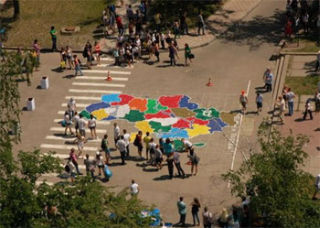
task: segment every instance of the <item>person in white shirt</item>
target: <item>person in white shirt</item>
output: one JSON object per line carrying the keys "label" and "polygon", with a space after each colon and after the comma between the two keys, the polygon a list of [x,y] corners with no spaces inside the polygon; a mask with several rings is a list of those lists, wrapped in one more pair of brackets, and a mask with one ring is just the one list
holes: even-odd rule
{"label": "person in white shirt", "polygon": [[69,101],[68,102],[67,106],[69,110],[70,111],[74,113],[74,112],[76,109],[76,100],[75,102],[74,98],[71,97]]}
{"label": "person in white shirt", "polygon": [[285,110],[285,101],[283,97],[281,96],[279,96],[276,105],[277,103],[277,107],[279,110],[278,116],[281,122],[282,124],[283,122],[283,114]]}
{"label": "person in white shirt", "polygon": [[78,113],[79,112],[75,112],[75,114],[72,119],[73,122],[75,127],[75,134],[77,135],[78,134],[79,124],[79,118],[80,120]]}
{"label": "person in white shirt", "polygon": [[315,191],[313,197],[313,199],[317,199],[316,194],[317,196],[317,194],[320,190],[320,174],[318,174],[316,178],[315,185]]}
{"label": "person in white shirt", "polygon": [[95,117],[91,114],[90,119],[88,122],[88,126],[90,130],[92,139],[97,139],[96,128],[96,121]]}
{"label": "person in white shirt", "polygon": [[71,135],[75,135],[74,134],[71,127],[72,127],[72,119],[69,113],[69,112],[66,111],[64,115],[65,131],[65,137],[67,134],[67,130],[69,129]]}
{"label": "person in white shirt", "polygon": [[130,139],[130,135],[125,128],[124,130],[123,128],[123,134],[124,140],[126,144],[126,156],[129,157],[130,149],[129,151]]}
{"label": "person in white shirt", "polygon": [[116,146],[118,139],[119,141],[120,133],[120,128],[117,123],[114,123],[114,141]]}
{"label": "person in white shirt", "polygon": [[78,123],[79,131],[81,135],[85,137],[86,135],[85,128],[87,124],[85,120],[84,120],[82,115],[80,113],[79,118],[80,116]]}
{"label": "person in white shirt", "polygon": [[155,164],[155,151],[157,144],[155,143],[153,138],[151,138],[149,144],[148,144],[150,156],[150,160],[149,161],[152,165]]}
{"label": "person in white shirt", "polygon": [[138,194],[140,191],[139,185],[134,181],[136,180],[132,180],[131,182],[130,189],[131,195],[134,196],[138,195]]}
{"label": "person in white shirt", "polygon": [[162,162],[163,158],[162,157],[162,153],[159,147],[159,145],[156,145],[154,153],[156,167],[159,169],[163,168],[162,167]]}
{"label": "person in white shirt", "polygon": [[127,164],[125,162],[126,148],[126,144],[124,140],[124,137],[123,136],[119,136],[121,137],[117,140],[116,144],[116,148],[120,151],[121,161],[122,159],[122,165],[123,165]]}
{"label": "person in white shirt", "polygon": [[192,149],[193,145],[191,142],[183,138],[182,137],[181,141],[184,145],[185,149],[186,152],[190,151]]}

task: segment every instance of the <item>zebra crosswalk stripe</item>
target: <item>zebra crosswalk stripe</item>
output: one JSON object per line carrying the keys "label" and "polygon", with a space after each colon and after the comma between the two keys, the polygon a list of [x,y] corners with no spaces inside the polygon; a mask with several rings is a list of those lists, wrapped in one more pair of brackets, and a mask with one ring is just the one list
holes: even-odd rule
{"label": "zebra crosswalk stripe", "polygon": [[[42,144],[41,143],[40,148],[51,149],[56,149],[69,150],[73,148],[76,148],[76,145],[66,145],[50,144]],[[82,149],[85,151],[96,151],[99,149],[96,147],[90,147],[86,146]]]}
{"label": "zebra crosswalk stripe", "polygon": [[121,94],[121,91],[117,90],[93,90],[77,89],[69,89],[69,92],[74,93],[91,93],[106,94]]}
{"label": "zebra crosswalk stripe", "polygon": [[81,86],[89,86],[104,87],[121,87],[121,88],[125,87],[125,84],[113,84],[109,83],[107,84],[99,83],[83,82],[73,82],[72,85]]}

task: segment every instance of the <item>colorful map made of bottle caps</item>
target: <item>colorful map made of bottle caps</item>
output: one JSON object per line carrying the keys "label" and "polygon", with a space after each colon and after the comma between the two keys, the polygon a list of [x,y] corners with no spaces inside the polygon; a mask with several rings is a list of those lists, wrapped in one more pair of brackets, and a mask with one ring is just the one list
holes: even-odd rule
{"label": "colorful map made of bottle caps", "polygon": [[143,133],[148,132],[155,134],[159,137],[166,138],[192,138],[201,135],[214,134],[212,133],[221,131],[227,124],[221,117],[219,111],[212,107],[208,108],[202,108],[196,103],[191,102],[189,97],[185,95],[162,96],[157,99],[135,97],[127,94],[110,94],[101,96],[101,102],[89,105],[80,113],[85,117],[89,117],[91,113],[98,120],[106,121],[115,120],[125,120],[134,123],[136,129],[142,131]]}

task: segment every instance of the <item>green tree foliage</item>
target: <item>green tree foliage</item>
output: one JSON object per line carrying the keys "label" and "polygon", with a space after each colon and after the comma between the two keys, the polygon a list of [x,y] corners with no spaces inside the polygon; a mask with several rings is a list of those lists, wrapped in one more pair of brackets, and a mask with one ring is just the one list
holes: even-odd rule
{"label": "green tree foliage", "polygon": [[151,17],[157,13],[161,13],[162,23],[165,26],[172,26],[172,22],[179,19],[180,15],[186,11],[187,15],[189,27],[193,25],[197,22],[197,17],[200,10],[202,13],[204,18],[206,18],[215,12],[219,8],[222,1],[220,0],[196,0],[192,1],[184,0],[166,1],[160,0],[153,0],[151,4],[149,15]]}
{"label": "green tree foliage", "polygon": [[303,147],[308,140],[305,136],[300,135],[296,137],[291,136],[285,137],[281,136],[277,130],[268,130],[265,123],[260,127],[259,136],[259,140],[261,147],[261,152],[252,154],[248,160],[244,162],[238,170],[229,172],[223,175],[223,178],[231,183],[231,192],[236,196],[250,196],[251,200],[249,207],[251,212],[252,222],[260,222],[265,227],[319,227],[320,206],[318,202],[312,200],[314,178],[308,173],[301,169],[308,155],[303,151]]}
{"label": "green tree foliage", "polygon": [[21,53],[10,53],[5,53],[5,60],[0,63],[0,154],[0,227],[57,227],[61,228],[68,227],[101,227],[138,228],[149,227],[150,222],[150,218],[141,218],[141,211],[145,209],[151,209],[135,197],[130,197],[126,189],[117,194],[113,193],[99,182],[92,182],[89,177],[77,177],[75,183],[65,182],[61,182],[51,186],[45,183],[39,185],[38,182],[43,174],[62,172],[62,163],[60,159],[54,157],[54,151],[44,154],[37,150],[29,152],[20,151],[14,159],[12,143],[19,141],[19,135],[13,136],[9,136],[13,124],[19,122],[19,100],[20,96],[17,83],[14,77],[21,73]]}

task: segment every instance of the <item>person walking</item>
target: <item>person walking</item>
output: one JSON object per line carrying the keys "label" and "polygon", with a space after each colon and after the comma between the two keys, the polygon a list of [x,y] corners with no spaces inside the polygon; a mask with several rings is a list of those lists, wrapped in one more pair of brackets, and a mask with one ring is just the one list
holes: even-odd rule
{"label": "person walking", "polygon": [[68,175],[70,175],[70,179],[72,183],[74,182],[76,174],[75,171],[75,167],[73,163],[72,164],[72,159],[69,157],[67,160],[67,162],[65,166],[65,170]]}
{"label": "person walking", "polygon": [[76,113],[75,111],[73,118],[72,116],[72,120],[74,124],[75,130],[75,134],[78,135],[79,124],[79,120],[80,118],[77,111]]}
{"label": "person walking", "polygon": [[213,216],[211,212],[209,211],[207,207],[204,207],[204,210],[202,215],[204,228],[211,228],[211,226],[213,223]]}
{"label": "person walking", "polygon": [[258,114],[262,111],[263,103],[263,99],[262,95],[258,92],[256,95],[256,99],[257,111],[257,115],[260,115]]}
{"label": "person walking", "polygon": [[114,123],[114,142],[116,146],[118,139],[119,141],[120,133],[120,128],[117,123]]}
{"label": "person walking", "polygon": [[121,135],[119,139],[120,140],[117,140],[116,144],[116,148],[120,151],[121,161],[122,161],[122,165],[123,165],[127,164],[125,163],[126,149],[126,144],[124,140],[124,137]]}
{"label": "person walking", "polygon": [[96,59],[98,65],[100,65],[101,48],[99,42],[100,41],[95,41],[94,47],[94,51]]}
{"label": "person walking", "polygon": [[138,150],[139,159],[143,159],[142,154],[143,147],[142,138],[142,131],[138,131],[138,134],[136,136],[133,144],[135,145],[133,146],[136,146]]}
{"label": "person walking", "polygon": [[95,117],[91,114],[90,116],[90,120],[88,120],[88,126],[90,130],[92,140],[93,139],[97,139],[96,128],[96,121]]}
{"label": "person walking", "polygon": [[305,111],[303,116],[303,120],[307,120],[306,119],[308,113],[310,117],[310,120],[313,120],[312,112],[311,99],[307,99],[305,106]]}
{"label": "person walking", "polygon": [[200,227],[200,221],[198,213],[199,213],[199,210],[201,206],[198,198],[194,198],[192,203],[191,204],[191,208],[192,206],[191,210],[193,219],[193,226],[196,226],[196,222],[198,227],[199,225]]}
{"label": "person walking", "polygon": [[177,203],[178,210],[180,217],[180,219],[178,225],[185,226],[186,216],[187,212],[187,208],[185,202],[183,201],[183,197],[179,197],[179,201]]}
{"label": "person walking", "polygon": [[186,66],[190,65],[188,63],[188,59],[190,63],[192,63],[192,59],[191,61],[193,54],[192,55],[191,50],[188,44],[186,42],[185,45],[185,66]]}
{"label": "person walking", "polygon": [[242,114],[246,114],[245,113],[247,107],[248,101],[248,99],[246,95],[244,89],[243,91],[242,89],[241,94],[239,98],[240,103],[242,106]]}
{"label": "person walking", "polygon": [[74,69],[74,65],[73,58],[72,49],[68,46],[66,46],[66,52],[67,62],[70,70],[73,69]]}
{"label": "person walking", "polygon": [[54,26],[51,26],[50,32],[52,43],[52,52],[57,51],[57,44],[56,46],[57,42],[57,33]]}
{"label": "person walking", "polygon": [[110,155],[110,150],[108,144],[108,136],[109,135],[105,134],[101,142],[101,150],[105,152],[105,158],[106,158],[105,162],[108,166],[109,165]]}
{"label": "person walking", "polygon": [[81,62],[77,56],[78,55],[74,55],[73,57],[74,61],[75,75],[73,76],[77,76],[78,74],[79,72],[81,77],[82,75],[83,77],[83,74],[81,68]]}
{"label": "person walking", "polygon": [[194,149],[191,149],[189,154],[188,156],[190,160],[191,164],[191,175],[193,175],[193,170],[194,172],[195,170],[194,175],[196,175],[198,171],[198,164],[200,160],[200,159],[194,151]]}
{"label": "person walking", "polygon": [[167,156],[167,161],[169,177],[171,180],[173,177],[174,168],[173,163],[174,163],[173,158],[174,152],[174,148],[170,139],[168,137],[163,145],[164,154]]}
{"label": "person walking", "polygon": [[126,156],[129,157],[130,151],[129,144],[130,146],[130,135],[125,128],[124,130],[123,128],[123,134],[124,140],[126,144]]}
{"label": "person walking", "polygon": [[136,180],[132,179],[130,187],[130,192],[132,196],[137,196],[140,191],[140,187],[139,186],[135,181]]}
{"label": "person walking", "polygon": [[78,175],[82,175],[82,174],[79,169],[77,160],[77,156],[75,152],[75,149],[73,148],[72,147],[69,155],[69,159],[70,158],[72,163],[75,167],[76,171]]}
{"label": "person walking", "polygon": [[291,88],[288,88],[287,98],[288,102],[288,115],[291,116],[293,115],[294,107],[294,101],[295,95],[291,90]]}
{"label": "person walking", "polygon": [[104,168],[104,164],[103,159],[100,152],[98,151],[96,152],[95,163],[98,168],[98,175],[101,176],[102,171],[103,173]]}
{"label": "person walking", "polygon": [[200,10],[198,17],[198,35],[200,35],[200,30],[202,30],[202,35],[205,35],[205,24],[202,14],[202,13]]}
{"label": "person walking", "polygon": [[180,159],[180,155],[179,153],[175,151],[173,154],[173,158],[175,166],[178,172],[178,176],[183,178],[185,177],[185,173],[181,166]]}
{"label": "person walking", "polygon": [[146,152],[146,159],[148,162],[149,158],[149,154],[150,150],[149,144],[151,139],[150,133],[148,132],[146,132],[146,136],[143,138],[144,144],[145,142]]}
{"label": "person walking", "polygon": [[71,135],[75,135],[74,134],[72,130],[72,118],[67,110],[64,115],[64,117],[65,131],[64,135],[67,136],[67,130],[69,129]]}
{"label": "person walking", "polygon": [[75,143],[77,144],[78,151],[78,155],[77,155],[80,159],[81,157],[81,155],[84,149],[84,145],[86,142],[85,138],[83,138],[85,137],[80,135],[82,134],[77,134],[77,137],[74,142]]}

